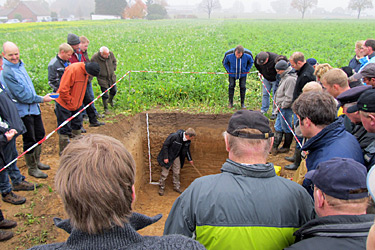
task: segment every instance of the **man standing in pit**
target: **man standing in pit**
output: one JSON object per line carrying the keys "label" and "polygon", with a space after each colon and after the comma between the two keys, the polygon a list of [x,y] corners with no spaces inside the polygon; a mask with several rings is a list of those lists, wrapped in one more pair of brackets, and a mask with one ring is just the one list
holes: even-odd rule
{"label": "man standing in pit", "polygon": [[250,70],[254,62],[251,52],[248,50],[245,51],[244,46],[238,45],[235,49],[230,51],[226,52],[223,63],[223,65],[229,74],[229,85],[228,89],[229,99],[229,108],[233,108],[233,100],[235,88],[235,83],[238,78],[239,80],[240,90],[241,106],[242,110],[246,108],[244,103],[245,99],[246,91],[246,84],[247,74]]}
{"label": "man standing in pit", "polygon": [[159,184],[159,195],[162,196],[164,195],[165,185],[165,181],[168,177],[169,171],[172,167],[173,177],[174,190],[178,193],[182,193],[180,189],[180,169],[183,167],[186,156],[191,165],[193,165],[193,161],[190,152],[190,147],[191,141],[196,135],[195,129],[189,128],[186,131],[182,130],[170,134],[165,141],[159,154],[157,158],[158,162],[161,166],[161,174]]}

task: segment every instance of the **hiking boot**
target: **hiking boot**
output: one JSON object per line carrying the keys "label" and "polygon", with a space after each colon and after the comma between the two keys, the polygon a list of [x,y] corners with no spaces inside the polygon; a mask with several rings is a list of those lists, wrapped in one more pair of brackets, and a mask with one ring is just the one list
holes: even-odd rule
{"label": "hiking boot", "polygon": [[37,189],[37,185],[36,184],[25,181],[21,181],[19,184],[13,185],[13,191],[33,191],[36,187]]}
{"label": "hiking boot", "polygon": [[0,230],[0,241],[5,241],[11,239],[13,237],[13,233],[9,231],[4,231]]}
{"label": "hiking boot", "polygon": [[173,190],[178,193],[181,194],[183,192],[179,189],[181,188],[174,188]]}
{"label": "hiking boot", "polygon": [[163,196],[164,194],[164,189],[160,188],[159,187],[159,192],[158,192],[160,196]]}
{"label": "hiking boot", "polygon": [[277,118],[277,114],[272,114],[270,118],[271,120],[275,120]]}
{"label": "hiking boot", "polygon": [[2,194],[2,200],[5,202],[12,203],[10,204],[16,205],[20,205],[26,202],[26,198],[25,198],[21,196],[19,196],[12,192],[10,192],[4,196]]}
{"label": "hiking boot", "polygon": [[87,130],[83,127],[81,127],[80,131],[81,129],[81,133],[87,133]]}
{"label": "hiking boot", "polygon": [[246,106],[243,104],[241,104],[241,109],[246,109]]}
{"label": "hiking boot", "polygon": [[98,121],[94,123],[90,123],[89,127],[98,127],[106,124],[104,122],[100,122]]}
{"label": "hiking boot", "polygon": [[13,228],[17,226],[17,222],[10,220],[5,219],[1,221],[0,224],[0,228],[3,229],[9,229]]}

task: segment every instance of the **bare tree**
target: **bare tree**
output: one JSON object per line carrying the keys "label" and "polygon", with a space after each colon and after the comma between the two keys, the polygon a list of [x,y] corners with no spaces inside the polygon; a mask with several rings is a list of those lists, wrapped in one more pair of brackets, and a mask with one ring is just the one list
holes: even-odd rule
{"label": "bare tree", "polygon": [[359,19],[360,18],[360,14],[362,10],[370,8],[373,8],[372,0],[350,0],[348,8],[353,10],[357,10],[358,12],[357,18]]}
{"label": "bare tree", "polygon": [[317,0],[292,0],[291,5],[291,6],[299,11],[302,15],[302,20],[304,17],[305,13],[308,8],[311,8],[317,5]]}
{"label": "bare tree", "polygon": [[200,4],[200,8],[201,8],[208,14],[208,18],[210,19],[212,11],[215,9],[221,9],[221,5],[219,0],[202,0],[202,2]]}

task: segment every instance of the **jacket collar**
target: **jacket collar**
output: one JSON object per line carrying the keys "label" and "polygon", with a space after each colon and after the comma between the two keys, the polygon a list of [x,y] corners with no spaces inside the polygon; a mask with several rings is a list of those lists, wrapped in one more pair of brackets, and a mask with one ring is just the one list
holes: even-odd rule
{"label": "jacket collar", "polygon": [[251,165],[241,164],[233,161],[229,159],[227,159],[225,163],[222,166],[221,170],[224,174],[224,172],[228,172],[236,175],[240,175],[249,177],[262,178],[268,178],[276,176],[276,175],[273,163],[261,164],[255,164]]}
{"label": "jacket collar", "polygon": [[3,64],[9,67],[18,67],[16,68],[23,66],[24,66],[24,64],[20,58],[19,63],[15,64],[12,63],[7,60],[8,59],[3,58]]}
{"label": "jacket collar", "polygon": [[316,135],[314,136],[305,143],[302,148],[303,151],[307,150],[311,150],[317,148],[321,148],[322,144],[326,144],[328,141],[335,140],[338,135],[345,131],[345,128],[343,124],[343,119],[340,115],[335,121],[324,128]]}
{"label": "jacket collar", "polygon": [[316,236],[335,237],[367,237],[369,230],[373,223],[375,214],[367,214],[365,215],[341,215],[331,216],[319,217],[310,221],[305,224],[298,230],[293,234],[296,236],[296,240],[300,240]]}

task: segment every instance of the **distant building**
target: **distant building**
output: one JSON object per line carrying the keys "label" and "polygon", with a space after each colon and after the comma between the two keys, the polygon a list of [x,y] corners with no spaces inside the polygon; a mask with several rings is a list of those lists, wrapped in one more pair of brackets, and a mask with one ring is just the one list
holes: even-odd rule
{"label": "distant building", "polygon": [[[20,17],[23,19],[28,19],[34,21],[34,22],[39,21],[51,21],[51,13],[49,9],[47,7],[36,1],[20,1],[18,5],[13,9],[9,10],[1,10],[5,12],[3,13],[8,13],[7,15],[7,19],[15,19]],[[0,10],[0,17],[3,14]]]}
{"label": "distant building", "polygon": [[91,15],[91,19],[94,20],[106,20],[121,19],[121,16],[113,15]]}

